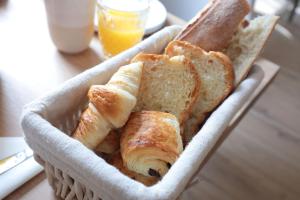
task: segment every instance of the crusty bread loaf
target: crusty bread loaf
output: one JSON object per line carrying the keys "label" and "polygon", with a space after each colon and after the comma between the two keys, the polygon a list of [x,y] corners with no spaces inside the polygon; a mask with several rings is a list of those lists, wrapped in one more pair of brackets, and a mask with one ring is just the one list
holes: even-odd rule
{"label": "crusty bread loaf", "polygon": [[[185,127],[189,131],[195,132],[198,126],[205,118],[204,116],[210,112],[226,98],[233,88],[234,82],[234,74],[232,65],[230,59],[225,55],[221,53],[211,51],[207,52],[200,48],[187,42],[179,41],[173,41],[167,46],[166,50],[166,54],[170,56],[183,55],[187,58],[189,58],[194,65],[199,75],[201,81],[200,94],[197,99],[188,123]],[[184,134],[184,140],[185,142],[189,140],[190,136]]]}
{"label": "crusty bread loaf", "polygon": [[[250,70],[254,61],[255,61],[273,30],[279,18],[280,17],[274,16],[260,16],[250,21],[250,23],[244,21],[240,26],[238,31],[236,32],[231,41],[228,48],[223,51],[232,61],[235,76],[235,80],[234,85],[237,86],[246,76]],[[198,131],[201,120],[200,119],[198,124],[196,119],[191,117],[192,118],[188,119],[185,125],[184,140],[185,142],[190,141],[196,132]]]}
{"label": "crusty bread loaf", "polygon": [[170,58],[166,55],[142,54],[138,54],[131,62],[142,61],[144,65],[140,89],[136,106],[135,111],[148,110],[161,111],[170,113],[176,116],[181,124],[187,119],[195,102],[199,94],[200,80],[197,72],[191,62],[183,56],[178,56]]}
{"label": "crusty bread loaf", "polygon": [[125,166],[130,170],[144,175],[145,176],[150,176],[161,177],[167,173],[172,164],[176,161],[183,149],[182,140],[180,134],[180,128],[177,119],[174,115],[168,113],[155,111],[143,111],[132,113],[122,132],[120,143],[121,151],[121,155]]}
{"label": "crusty bread loaf", "polygon": [[198,46],[207,51],[220,51],[227,47],[235,31],[237,30],[240,23],[250,10],[250,7],[247,0],[211,0],[204,9],[203,9],[194,17],[177,37],[177,40],[187,41],[193,44]]}
{"label": "crusty bread loaf", "polygon": [[232,39],[229,46],[224,52],[229,56],[233,63],[235,74],[235,85],[237,85],[243,80],[250,70],[253,63],[260,53],[266,42],[268,38],[272,32],[279,18],[278,16],[260,16],[250,21],[250,23],[242,23],[239,29]]}

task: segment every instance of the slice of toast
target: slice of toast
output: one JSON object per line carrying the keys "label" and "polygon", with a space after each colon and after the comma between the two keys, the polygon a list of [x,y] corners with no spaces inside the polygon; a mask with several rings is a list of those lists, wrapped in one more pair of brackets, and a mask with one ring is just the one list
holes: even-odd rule
{"label": "slice of toast", "polygon": [[[242,80],[246,77],[251,68],[253,63],[260,53],[266,42],[273,30],[279,18],[278,16],[260,16],[249,22],[251,23],[244,22],[240,25],[239,29],[232,39],[230,43],[228,48],[223,51],[231,60],[233,65],[235,77],[234,84],[236,88]],[[188,119],[185,125],[185,130],[184,137],[185,144],[190,141],[199,128],[199,125],[201,125],[201,117],[204,121],[205,118],[203,114],[198,121],[192,117]]]}
{"label": "slice of toast", "polygon": [[198,74],[193,64],[183,56],[176,56],[171,58],[166,55],[144,54],[142,53],[134,57],[132,62],[142,61],[144,65],[143,69],[140,89],[139,91],[137,103],[135,111],[148,110],[161,111],[173,114],[177,117],[180,124],[183,124],[189,116],[191,109],[199,95],[200,81]]}
{"label": "slice of toast", "polygon": [[167,46],[166,50],[166,54],[170,56],[183,55],[191,60],[195,67],[199,75],[201,82],[200,94],[192,111],[191,119],[189,119],[186,128],[189,132],[193,132],[197,131],[198,125],[205,119],[205,115],[215,109],[228,95],[232,91],[234,84],[234,74],[232,65],[230,59],[225,55],[221,53],[211,51],[207,52],[200,48],[187,42],[179,41],[173,41]]}
{"label": "slice of toast", "polygon": [[233,36],[232,40],[229,45],[229,47],[223,52],[232,60],[234,68],[235,74],[235,86],[237,86],[247,75],[251,68],[253,63],[260,53],[266,42],[273,30],[279,18],[278,16],[260,16],[250,21],[250,23],[245,21],[241,24],[237,33]]}
{"label": "slice of toast", "polygon": [[184,55],[185,57],[189,58],[194,65],[198,73],[201,80],[202,86],[200,89],[200,94],[197,102],[192,112],[195,117],[200,116],[205,113],[212,111],[233,89],[234,76],[233,68],[231,62],[227,56],[221,53],[211,51],[207,52],[200,48],[187,42],[179,41],[173,41],[166,47],[166,54],[170,56]]}

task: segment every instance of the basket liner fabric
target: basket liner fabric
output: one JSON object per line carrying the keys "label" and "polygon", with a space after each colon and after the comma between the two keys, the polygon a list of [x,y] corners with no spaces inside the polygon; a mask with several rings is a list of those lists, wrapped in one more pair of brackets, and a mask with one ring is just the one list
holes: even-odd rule
{"label": "basket liner fabric", "polygon": [[[113,58],[106,61],[86,71],[67,81],[60,87],[41,98],[24,107],[21,123],[24,131],[26,140],[29,145],[35,152],[36,156],[59,169],[80,184],[92,191],[97,198],[118,200],[119,199],[127,200],[138,199],[176,199],[185,188],[188,183],[194,176],[203,160],[216,143],[231,120],[263,78],[263,73],[261,69],[257,67],[253,68],[250,74],[220,106],[214,111],[198,133],[189,144],[179,158],[160,182],[150,187],[144,185],[131,179],[124,175],[92,151],[88,149],[78,141],[69,136],[75,129],[81,113],[86,106],[88,101],[86,95],[89,88],[92,84],[102,84],[106,83],[115,71],[121,66],[128,63],[133,56],[140,52],[155,53],[159,53],[163,52],[164,48],[176,35],[181,30],[181,26],[170,26],[153,35],[134,47]],[[76,198],[81,199],[82,194]]]}

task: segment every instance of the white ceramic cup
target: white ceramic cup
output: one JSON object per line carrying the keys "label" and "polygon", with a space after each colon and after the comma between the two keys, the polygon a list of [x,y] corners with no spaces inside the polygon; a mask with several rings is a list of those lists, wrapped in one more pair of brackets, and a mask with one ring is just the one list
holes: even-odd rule
{"label": "white ceramic cup", "polygon": [[49,30],[53,42],[58,49],[59,50],[66,53],[78,53],[88,48],[90,42],[93,36],[94,30],[94,24],[95,4],[95,0],[44,0],[46,9]]}

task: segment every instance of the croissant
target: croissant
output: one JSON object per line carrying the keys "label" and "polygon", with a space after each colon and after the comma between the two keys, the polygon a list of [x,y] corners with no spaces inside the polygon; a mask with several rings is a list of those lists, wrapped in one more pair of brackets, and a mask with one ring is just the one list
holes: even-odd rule
{"label": "croissant", "polygon": [[135,106],[136,102],[136,97],[127,92],[118,88],[107,85],[94,85],[89,89],[88,95],[90,102],[94,104],[97,109],[115,128],[119,128],[123,126],[126,122],[132,110]]}
{"label": "croissant", "polygon": [[109,163],[115,167],[121,172],[127,176],[137,181],[142,183],[147,186],[150,186],[154,184],[160,180],[156,177],[145,176],[129,170],[124,165],[122,159],[122,158],[119,152],[115,154],[109,159],[108,158],[108,163]]}
{"label": "croissant", "polygon": [[143,66],[142,62],[137,62],[122,67],[113,75],[109,82],[105,85],[95,85],[90,88],[88,95],[90,102],[93,103],[100,113],[112,124],[114,128],[119,128],[123,126],[126,122],[132,110],[135,106],[137,99],[137,95],[139,88],[141,79],[142,67]]}
{"label": "croissant", "polygon": [[102,153],[111,154],[115,152],[119,149],[120,135],[117,131],[118,130],[111,130],[102,142],[96,146],[95,151],[98,153]]}
{"label": "croissant", "polygon": [[95,148],[98,144],[100,140],[101,142],[107,135],[111,129],[111,125],[97,110],[94,106],[93,104],[89,103],[87,109],[83,112],[81,116],[80,121],[73,135],[74,138],[78,140],[87,147],[91,149]]}
{"label": "croissant", "polygon": [[138,94],[139,87],[140,85],[142,70],[142,62],[137,62],[126,66],[122,67],[114,74],[106,85],[113,87],[115,87],[125,91],[136,97]]}
{"label": "croissant", "polygon": [[167,113],[155,111],[142,111],[138,112],[132,113],[122,133],[120,143],[121,155],[125,166],[130,170],[146,176],[150,176],[161,177],[166,174],[169,169],[179,156],[183,149],[182,138],[181,140],[179,123],[177,119],[174,115]]}
{"label": "croissant", "polygon": [[90,101],[88,108],[83,112],[78,125],[73,135],[74,138],[79,140],[86,146],[91,149],[95,149],[104,139],[112,129],[120,128],[125,124],[132,110],[135,106],[137,99],[137,94],[139,89],[143,64],[140,62],[136,62],[122,67],[115,73],[106,85],[92,85],[88,92],[89,101]]}

